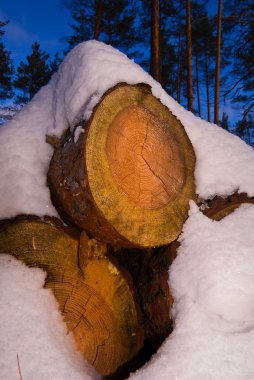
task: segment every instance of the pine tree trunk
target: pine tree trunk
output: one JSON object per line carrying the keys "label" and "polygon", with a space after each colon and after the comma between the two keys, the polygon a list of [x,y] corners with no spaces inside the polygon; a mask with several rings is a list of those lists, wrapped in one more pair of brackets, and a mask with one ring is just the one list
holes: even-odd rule
{"label": "pine tree trunk", "polygon": [[192,51],[191,30],[191,2],[190,0],[186,0],[186,33],[187,53],[187,90],[188,106],[188,110],[192,111],[193,113],[193,87],[192,66]]}
{"label": "pine tree trunk", "polygon": [[121,84],[107,92],[95,110],[83,133],[76,139],[77,131],[64,137],[52,157],[48,175],[48,181],[53,201],[64,220],[75,225],[82,230],[86,230],[89,235],[117,247],[153,247],[167,244],[176,239],[187,216],[189,200],[195,198],[194,173],[195,158],[192,146],[179,120],[151,94],[150,87],[146,85],[132,85]]}
{"label": "pine tree trunk", "polygon": [[161,83],[160,62],[160,8],[160,1],[158,0],[151,0],[151,59],[150,70],[151,74],[154,78],[156,80]]}
{"label": "pine tree trunk", "polygon": [[210,123],[210,94],[209,89],[210,85],[209,80],[209,68],[208,53],[206,49],[205,55],[205,59],[206,75],[206,89],[207,107],[207,119]]}
{"label": "pine tree trunk", "polygon": [[196,86],[197,96],[198,110],[198,114],[200,118],[201,116],[201,111],[200,98],[199,83],[198,66],[198,55],[196,51],[195,61],[196,75]]}
{"label": "pine tree trunk", "polygon": [[107,23],[108,40],[108,44],[113,46],[112,31],[112,27],[110,18],[108,18]]}
{"label": "pine tree trunk", "polygon": [[215,88],[215,98],[214,111],[214,123],[218,125],[219,123],[219,104],[220,84],[220,66],[221,46],[221,33],[222,13],[222,0],[218,0],[218,6],[217,27],[217,46],[216,67]]}
{"label": "pine tree trunk", "polygon": [[181,62],[182,50],[181,31],[179,28],[178,39],[178,57],[177,62],[178,60],[177,77],[177,102],[180,103],[181,103],[181,94],[182,76],[182,66]]}
{"label": "pine tree trunk", "polygon": [[94,39],[97,40],[98,40],[100,32],[101,19],[102,15],[102,2],[101,0],[97,0],[95,15],[95,19],[94,34]]}

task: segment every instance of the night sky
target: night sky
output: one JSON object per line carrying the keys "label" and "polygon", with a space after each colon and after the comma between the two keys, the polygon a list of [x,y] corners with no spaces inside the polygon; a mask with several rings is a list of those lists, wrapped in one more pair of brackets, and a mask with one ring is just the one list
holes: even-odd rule
{"label": "night sky", "polygon": [[10,20],[9,24],[4,28],[5,34],[3,38],[6,48],[12,52],[12,57],[16,66],[21,60],[25,60],[26,56],[31,53],[31,46],[33,42],[38,41],[42,49],[51,54],[51,57],[57,51],[61,52],[68,46],[64,41],[64,36],[70,35],[71,29],[68,24],[72,22],[70,14],[61,4],[61,0],[46,0],[38,2],[35,0],[0,0],[0,19],[3,21]]}

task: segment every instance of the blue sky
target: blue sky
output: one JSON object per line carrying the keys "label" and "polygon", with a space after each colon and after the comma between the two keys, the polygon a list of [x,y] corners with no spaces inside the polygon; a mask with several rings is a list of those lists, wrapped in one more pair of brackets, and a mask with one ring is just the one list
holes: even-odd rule
{"label": "blue sky", "polygon": [[9,24],[5,28],[4,41],[6,48],[12,52],[12,57],[16,65],[22,60],[25,60],[26,56],[31,53],[31,46],[34,41],[39,41],[41,48],[52,55],[57,51],[61,51],[65,49],[67,45],[62,38],[65,36],[70,35],[71,29],[68,24],[71,22],[70,14],[61,4],[61,0],[45,0],[39,3],[34,0],[0,0],[0,20],[10,20]]}

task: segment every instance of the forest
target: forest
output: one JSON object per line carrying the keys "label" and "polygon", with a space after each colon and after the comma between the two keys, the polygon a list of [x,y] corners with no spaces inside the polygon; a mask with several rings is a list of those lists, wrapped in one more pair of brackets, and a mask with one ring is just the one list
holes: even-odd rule
{"label": "forest", "polygon": [[253,116],[254,104],[254,4],[253,0],[238,1],[234,0],[218,0],[212,10],[209,1],[171,0],[164,1],[156,0],[121,0],[114,2],[107,0],[63,0],[62,5],[70,12],[72,33],[68,36],[64,36],[66,47],[65,51],[59,51],[52,58],[35,40],[31,47],[31,52],[24,61],[14,63],[11,52],[4,45],[5,26],[12,20],[0,20],[0,102],[5,105],[7,99],[14,100],[9,107],[1,106],[7,111],[5,117],[1,119],[1,124],[33,97],[40,88],[47,83],[67,53],[79,43],[91,39],[102,41],[118,49],[134,60],[153,76],[172,97],[193,113],[234,133],[253,146],[254,142],[254,120]]}

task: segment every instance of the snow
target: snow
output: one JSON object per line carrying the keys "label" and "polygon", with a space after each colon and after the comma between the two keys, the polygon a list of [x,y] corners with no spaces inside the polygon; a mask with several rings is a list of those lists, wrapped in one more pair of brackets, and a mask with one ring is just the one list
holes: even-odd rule
{"label": "snow", "polygon": [[[196,205],[192,202],[188,219],[184,226],[180,239],[181,245],[170,271],[170,287],[175,300],[174,307],[174,316],[175,324],[174,331],[147,365],[130,376],[130,380],[245,380],[254,380],[254,206],[249,204],[243,205],[221,221],[212,221],[202,214]],[[19,357],[23,378],[62,380],[96,379],[98,376],[85,364],[74,350],[72,339],[66,332],[53,297],[49,290],[42,288],[46,276],[41,270],[28,268],[8,255],[0,255],[0,288],[6,290],[0,292],[1,311],[0,316],[0,379],[17,379],[17,353]]]}
{"label": "snow", "polygon": [[178,251],[178,255],[170,269],[170,287],[175,301],[174,306],[175,327],[173,332],[149,363],[130,377],[131,380],[141,380],[145,379],[162,380],[254,380],[254,374],[254,217],[254,205],[243,205],[237,210],[219,222],[210,220],[200,212],[196,205],[192,203],[189,217],[185,225],[180,239],[181,245]]}
{"label": "snow", "polygon": [[[53,149],[44,139],[47,134],[59,137],[67,127],[75,128],[75,141],[83,130],[79,124],[91,116],[93,109],[107,90],[120,82],[150,84],[153,93],[182,123],[193,145],[197,159],[195,172],[196,190],[200,198],[207,199],[219,195],[226,196],[236,191],[245,192],[250,196],[254,196],[254,151],[238,138],[216,126],[196,117],[178,104],[153,79],[131,60],[111,47],[97,41],[90,41],[79,45],[69,53],[52,79],[11,121],[0,128],[0,220],[22,214],[29,214],[58,216],[51,202],[46,176]],[[160,380],[254,380],[254,205],[244,205],[221,221],[212,221],[205,216],[192,201],[190,208],[189,217],[184,226],[177,257],[170,270],[169,281],[174,298],[174,331],[146,366],[130,376],[130,380]],[[75,351],[71,337],[67,333],[50,290],[43,289],[45,274],[38,269],[30,269],[6,255],[0,255],[0,283],[1,289],[0,296],[0,379],[17,379],[17,353],[19,357],[23,379],[41,379],[64,380],[93,379],[97,377]]]}
{"label": "snow", "polygon": [[[212,221],[199,212],[196,205],[192,204],[191,213],[189,218],[185,225],[182,237],[180,238],[181,246],[178,252],[178,256],[172,268],[171,279],[171,286],[177,299],[181,299],[186,293],[194,303],[199,305],[205,312],[216,319],[216,323],[223,329],[227,328],[229,332],[243,331],[254,328],[254,206],[249,204],[243,205],[233,213],[219,222]],[[178,280],[181,273],[181,281]]]}
{"label": "snow", "polygon": [[81,133],[84,133],[84,130],[82,126],[77,126],[74,132],[74,143],[76,144],[79,138]]}
{"label": "snow", "polygon": [[8,104],[10,105],[0,106],[0,126],[9,120],[11,120],[17,111],[21,109],[21,106],[18,106],[14,104]]}
{"label": "snow", "polygon": [[43,288],[46,274],[42,270],[35,268],[29,268],[9,255],[0,254],[0,302],[1,306],[0,319],[0,380],[19,380],[18,361],[23,379],[36,380],[63,380],[67,379],[84,380],[94,380],[99,378],[91,367],[85,363],[80,354],[76,352],[72,338],[68,333],[59,313],[57,304],[50,290]]}
{"label": "snow", "polygon": [[54,149],[45,142],[45,134],[60,136],[67,127],[74,128],[82,119],[87,120],[91,115],[94,107],[108,89],[121,82],[132,84],[143,82],[151,85],[153,94],[161,100],[182,123],[193,145],[197,159],[195,175],[197,193],[202,199],[211,198],[217,195],[225,196],[236,191],[245,192],[250,196],[254,196],[254,178],[253,174],[254,156],[254,151],[237,137],[208,122],[196,117],[182,107],[162,89],[160,85],[139,66],[120,52],[109,46],[97,41],[89,41],[79,45],[70,52],[61,64],[58,72],[52,78],[49,83],[38,92],[29,104],[22,109],[10,122],[1,127],[0,134],[0,164],[1,168],[0,177],[0,196],[3,201],[0,206],[0,219],[9,218],[19,214],[29,214],[57,216],[57,212],[51,202],[46,177],[49,163]]}
{"label": "snow", "polygon": [[50,194],[47,184],[46,177],[49,163],[53,152],[53,148],[45,142],[45,135],[52,122],[52,98],[53,94],[52,90],[54,77],[48,85],[39,92],[28,105],[24,106],[20,112],[18,112],[10,122],[1,127],[0,132],[0,165],[1,169],[0,174],[0,219],[13,217],[19,214],[34,214],[39,216],[48,215],[56,216],[58,215],[50,200]]}

